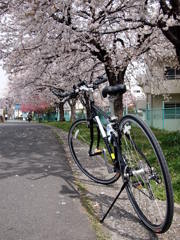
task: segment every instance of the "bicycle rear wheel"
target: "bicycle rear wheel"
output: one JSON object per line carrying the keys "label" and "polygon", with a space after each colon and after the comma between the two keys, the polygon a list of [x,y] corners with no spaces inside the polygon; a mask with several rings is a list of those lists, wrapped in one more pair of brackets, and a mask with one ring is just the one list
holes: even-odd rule
{"label": "bicycle rear wheel", "polygon": [[136,212],[139,217],[146,226],[154,232],[158,233],[162,233],[168,230],[172,222],[174,206],[173,205],[173,194],[169,172],[162,150],[150,128],[146,126],[142,120],[132,115],[127,115],[120,121],[120,129],[122,136],[122,155],[127,165],[125,169],[125,174],[124,178],[128,180],[127,190],[128,196]]}
{"label": "bicycle rear wheel", "polygon": [[[98,126],[94,121],[93,126],[93,134],[91,134],[90,121],[85,119],[81,119],[74,122],[70,129],[68,137],[68,141],[70,150],[74,160],[77,165],[84,174],[91,179],[96,182],[102,184],[109,184],[115,182],[119,178],[120,174],[115,172],[113,165],[110,160],[110,157],[103,140],[98,133]],[[91,147],[91,140],[93,137],[92,148]],[[91,148],[91,154],[90,152],[89,152]]]}

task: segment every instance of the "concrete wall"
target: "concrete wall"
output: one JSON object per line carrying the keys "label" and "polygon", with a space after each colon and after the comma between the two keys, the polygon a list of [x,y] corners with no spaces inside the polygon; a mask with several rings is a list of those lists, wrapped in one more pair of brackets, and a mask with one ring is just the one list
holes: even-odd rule
{"label": "concrete wall", "polygon": [[[173,117],[171,115],[171,108],[169,117],[171,117],[173,118],[168,118],[165,116],[165,112],[163,106],[163,102],[166,103],[180,103],[180,93],[178,94],[170,94],[172,95],[168,98],[170,99],[163,99],[165,98],[161,95],[157,96],[152,96],[154,95],[147,94],[147,105],[149,110],[147,110],[145,114],[146,118],[146,122],[147,122],[149,126],[156,128],[163,129],[171,131],[175,131],[180,130],[180,119],[178,114],[173,115],[176,111],[177,110],[172,109],[172,113]],[[167,112],[166,110],[166,114],[168,115]]]}
{"label": "concrete wall", "polygon": [[164,87],[163,85],[162,91],[163,89],[163,88],[168,92],[166,93],[172,94],[176,94],[180,93],[180,79],[176,79],[178,80],[168,80],[164,81]]}
{"label": "concrete wall", "polygon": [[145,120],[147,124],[151,127],[155,128],[164,129],[170,131],[175,131],[180,130],[180,118],[173,119],[175,118],[168,119],[164,117],[164,109],[160,108],[159,109],[147,110],[145,113]]}
{"label": "concrete wall", "polygon": [[179,130],[180,132],[180,119],[165,119],[164,122],[164,129],[171,131],[175,131]]}

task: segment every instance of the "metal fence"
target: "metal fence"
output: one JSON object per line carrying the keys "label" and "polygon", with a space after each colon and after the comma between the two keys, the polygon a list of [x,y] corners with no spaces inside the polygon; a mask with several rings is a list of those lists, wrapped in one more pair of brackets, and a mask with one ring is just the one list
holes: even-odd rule
{"label": "metal fence", "polygon": [[144,119],[148,124],[150,126],[156,128],[163,129],[171,131],[175,131],[180,130],[180,107],[176,107],[172,108],[164,108],[150,109],[146,109],[144,112]]}
{"label": "metal fence", "polygon": [[[36,112],[34,115],[34,119],[35,121],[44,122],[50,122],[59,121],[60,119],[60,114],[57,112],[53,112],[51,113],[37,114]],[[76,119],[85,118],[85,113],[81,111],[81,112],[79,111],[75,113],[75,117]],[[70,121],[71,116],[71,112],[69,111],[64,111],[64,115],[65,121]]]}
{"label": "metal fence", "polygon": [[57,121],[57,114],[54,112],[50,113],[39,114],[35,113],[33,118],[34,118],[35,121],[41,121],[39,122],[44,121],[49,121],[47,122],[53,121]]}
{"label": "metal fence", "polygon": [[[176,107],[174,108],[158,108],[154,109],[136,110],[130,112],[125,109],[124,114],[125,115],[129,113],[137,115],[145,121],[150,127],[168,130],[171,131],[175,131],[180,130],[180,107]],[[58,113],[54,112],[55,113],[51,113],[39,115],[35,114],[34,118],[35,120],[46,121],[58,121],[60,117]],[[76,119],[84,118],[85,116],[85,112],[76,112]],[[70,121],[70,117],[71,115],[70,111],[65,111],[65,112],[64,116],[66,121]],[[103,116],[102,119],[103,121]]]}

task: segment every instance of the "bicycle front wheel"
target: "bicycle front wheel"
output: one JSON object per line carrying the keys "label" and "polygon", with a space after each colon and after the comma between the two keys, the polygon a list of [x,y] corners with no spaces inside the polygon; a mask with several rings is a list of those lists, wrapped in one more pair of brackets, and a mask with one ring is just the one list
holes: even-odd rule
{"label": "bicycle front wheel", "polygon": [[[74,122],[70,129],[68,137],[68,141],[70,150],[74,160],[77,165],[84,174],[91,179],[96,182],[102,184],[109,184],[115,182],[119,177],[121,173],[114,172],[114,168],[112,162],[111,164],[110,157],[108,151],[100,134],[98,126],[95,122],[91,126],[90,121],[85,119],[81,119]],[[92,127],[93,129],[93,135],[92,132]]]}
{"label": "bicycle front wheel", "polygon": [[128,196],[136,212],[139,217],[146,226],[154,232],[158,233],[162,233],[168,230],[172,222],[173,214],[173,194],[170,176],[168,170],[167,164],[160,146],[150,128],[140,119],[131,115],[127,115],[120,121],[120,129],[122,136],[122,155],[126,163],[125,174],[124,179],[128,180],[127,190]]}

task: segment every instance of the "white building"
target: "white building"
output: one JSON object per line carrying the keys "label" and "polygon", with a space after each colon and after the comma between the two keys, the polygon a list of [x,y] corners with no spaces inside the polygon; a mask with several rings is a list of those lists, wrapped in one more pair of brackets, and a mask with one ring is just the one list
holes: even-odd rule
{"label": "white building", "polygon": [[[165,71],[163,70],[165,69],[160,69],[164,74],[163,79],[164,77],[164,81],[160,81],[155,83],[152,81],[147,85],[145,85],[144,90],[147,98],[147,121],[148,119],[150,125],[154,127],[163,129],[172,130],[180,130],[180,70],[175,69],[167,67]],[[154,70],[158,71],[158,69]]]}

